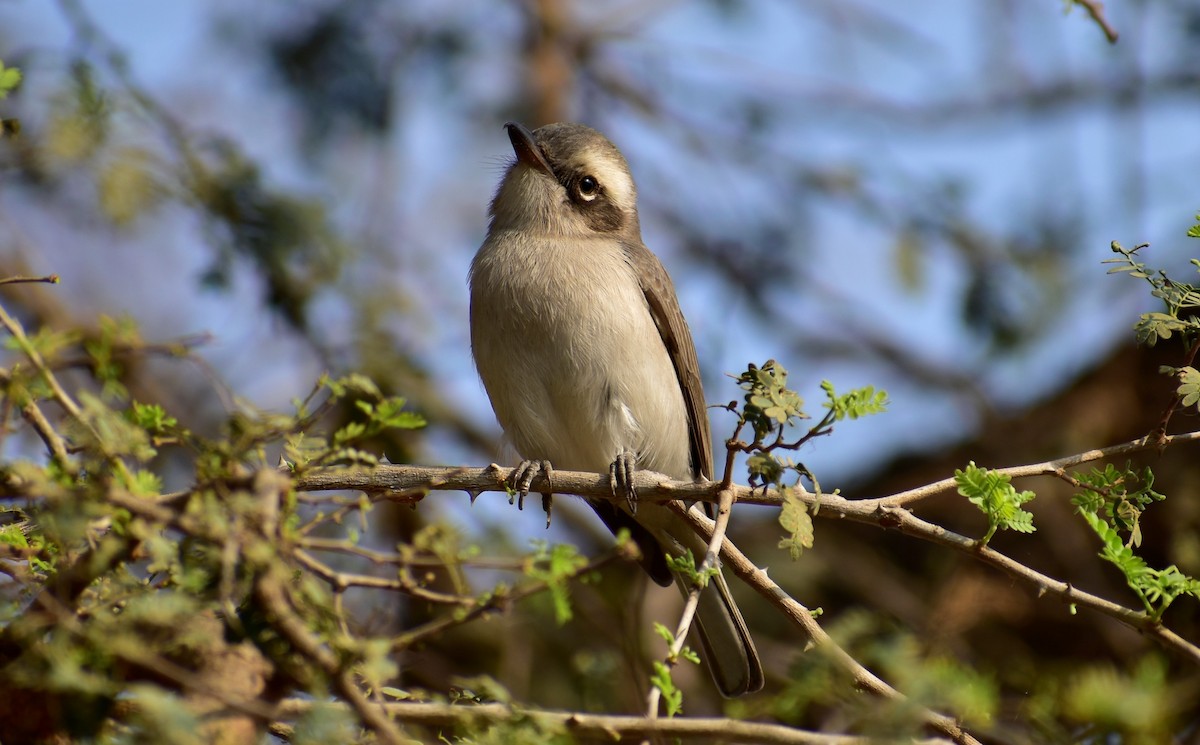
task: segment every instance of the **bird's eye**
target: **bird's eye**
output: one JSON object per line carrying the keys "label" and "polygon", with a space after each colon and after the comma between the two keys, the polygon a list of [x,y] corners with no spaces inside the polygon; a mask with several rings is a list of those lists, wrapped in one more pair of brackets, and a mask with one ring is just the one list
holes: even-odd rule
{"label": "bird's eye", "polygon": [[590,201],[596,198],[599,192],[599,185],[596,179],[591,176],[585,176],[577,182],[576,190],[579,196],[586,201]]}

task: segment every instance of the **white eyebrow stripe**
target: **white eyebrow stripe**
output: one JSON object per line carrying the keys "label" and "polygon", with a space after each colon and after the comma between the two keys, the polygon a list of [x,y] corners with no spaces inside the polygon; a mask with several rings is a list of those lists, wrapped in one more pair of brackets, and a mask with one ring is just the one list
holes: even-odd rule
{"label": "white eyebrow stripe", "polygon": [[602,188],[607,192],[609,199],[623,211],[633,211],[636,206],[636,189],[631,177],[625,169],[611,158],[593,155],[591,158],[583,159],[573,165],[581,175],[592,175],[598,180]]}

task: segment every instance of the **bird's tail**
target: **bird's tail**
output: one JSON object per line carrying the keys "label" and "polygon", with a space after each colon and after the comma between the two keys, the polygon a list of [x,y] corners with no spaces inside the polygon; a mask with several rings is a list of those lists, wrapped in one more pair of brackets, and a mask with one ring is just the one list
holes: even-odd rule
{"label": "bird's tail", "polygon": [[[701,593],[693,626],[699,635],[703,655],[716,685],[725,697],[735,697],[761,689],[764,681],[760,659],[745,622],[731,595],[724,576],[718,572]],[[656,583],[665,586],[670,584],[673,576],[675,583],[686,596],[691,588],[687,579],[669,570],[663,551],[678,555],[689,549],[698,562],[702,560],[707,547],[691,529],[685,520],[664,505],[651,503],[640,505],[636,518],[610,502],[594,501],[590,503],[614,535],[622,528],[629,530],[642,555],[642,566]]]}
{"label": "bird's tail", "polygon": [[[735,697],[760,690],[764,682],[762,666],[755,646],[744,619],[730,592],[729,587],[718,565],[718,573],[710,579],[700,595],[694,625],[698,633],[706,663],[719,690],[725,697]],[[702,561],[708,546],[695,534],[684,519],[664,505],[646,504],[639,507],[638,521],[649,528],[668,551],[676,555],[690,550],[698,563]],[[688,580],[676,573],[676,584],[685,595],[692,589]]]}
{"label": "bird's tail", "polygon": [[[763,687],[763,672],[756,648],[743,618],[731,595],[723,574],[717,573],[701,593],[696,614],[696,625],[706,663],[719,690],[725,697],[733,697],[757,691]],[[683,578],[677,576],[677,583],[685,594],[690,589]]]}

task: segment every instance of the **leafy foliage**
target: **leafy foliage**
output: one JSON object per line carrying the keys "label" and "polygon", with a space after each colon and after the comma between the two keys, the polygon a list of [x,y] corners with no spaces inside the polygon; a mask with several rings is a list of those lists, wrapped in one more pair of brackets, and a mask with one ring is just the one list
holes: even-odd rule
{"label": "leafy foliage", "polygon": [[[778,521],[787,533],[777,546],[788,551],[793,560],[798,559],[804,549],[813,547],[814,533],[807,505],[800,497],[798,491],[802,477],[810,480],[816,493],[822,493],[815,477],[804,465],[781,453],[798,450],[811,439],[830,434],[834,423],[848,418],[855,419],[886,411],[887,393],[870,386],[839,395],[829,381],[822,381],[821,386],[827,400],[822,404],[827,411],[820,421],[793,441],[784,440],[787,431],[809,417],[803,410],[803,398],[787,387],[787,371],[777,361],[769,360],[760,367],[752,364],[736,379],[746,394],[734,435],[726,444],[731,455],[739,451],[747,453],[748,482],[751,486],[774,487],[786,499]],[[746,424],[750,426],[755,439],[749,444],[738,439]]]}
{"label": "leafy foliage", "polygon": [[988,517],[989,528],[979,544],[987,545],[998,529],[1009,529],[1024,533],[1031,533],[1035,531],[1032,514],[1022,509],[1022,505],[1032,500],[1036,495],[1031,491],[1017,491],[1011,484],[1011,475],[978,467],[972,460],[965,469],[955,471],[954,477],[960,494],[966,497]]}
{"label": "leafy foliage", "polygon": [[578,553],[578,549],[569,544],[558,544],[551,547],[543,542],[535,542],[536,553],[528,559],[525,574],[531,578],[546,583],[553,603],[556,621],[560,625],[567,623],[573,615],[570,603],[569,583],[587,563],[586,559]]}
{"label": "leafy foliage", "polygon": [[0,62],[0,100],[6,98],[20,83],[22,79],[22,74],[19,68],[5,66],[2,59]]}
{"label": "leafy foliage", "polygon": [[804,549],[812,548],[814,539],[814,531],[813,522],[806,505],[798,496],[793,488],[784,486],[781,491],[784,501],[779,519],[779,524],[788,534],[780,540],[777,547],[788,551],[789,555],[793,561],[798,560]]}
{"label": "leafy foliage", "polygon": [[1068,719],[1088,726],[1096,737],[1110,739],[1115,736],[1121,741],[1146,744],[1170,741],[1174,715],[1180,694],[1168,682],[1166,665],[1158,657],[1147,657],[1141,661],[1131,673],[1125,673],[1109,666],[1096,666],[1082,670],[1071,679],[1060,695],[1061,709]]}
{"label": "leafy foliage", "polygon": [[[1150,568],[1146,561],[1134,553],[1133,547],[1141,544],[1140,517],[1147,504],[1165,498],[1152,490],[1153,477],[1148,467],[1139,475],[1128,469],[1121,471],[1110,465],[1103,471],[1096,469],[1088,476],[1078,479],[1088,486],[1072,500],[1079,513],[1102,541],[1101,558],[1118,568],[1151,617],[1157,621],[1172,603],[1181,596],[1200,597],[1200,581],[1185,575],[1175,565],[1159,570]],[[1139,482],[1144,484],[1131,492],[1128,487]],[[1128,533],[1129,541],[1122,540],[1120,532]]]}
{"label": "leafy foliage", "polygon": [[1176,393],[1180,398],[1180,404],[1185,407],[1195,407],[1200,409],[1200,371],[1193,367],[1188,366],[1180,368],[1175,371],[1179,377],[1180,383]]}
{"label": "leafy foliage", "polygon": [[1147,506],[1153,502],[1165,499],[1164,495],[1153,490],[1154,475],[1150,468],[1146,467],[1139,471],[1127,464],[1123,470],[1110,463],[1105,465],[1103,469],[1095,468],[1089,473],[1075,472],[1074,477],[1081,487],[1081,491],[1072,498],[1072,503],[1082,512],[1101,514],[1114,529],[1129,534],[1128,546],[1139,547],[1142,541],[1140,518]]}
{"label": "leafy foliage", "polygon": [[658,659],[652,662],[653,670],[651,677],[651,684],[661,692],[661,699],[668,718],[682,713],[682,692],[675,684],[671,676],[671,667]]}
{"label": "leafy foliage", "polygon": [[761,368],[752,364],[738,378],[739,386],[745,391],[743,413],[743,418],[753,429],[756,441],[762,441],[778,429],[787,426],[794,426],[799,420],[809,418],[803,411],[803,399],[795,392],[787,388],[787,370],[773,360],[768,360]]}
{"label": "leafy foliage", "polygon": [[[1140,250],[1146,248],[1145,244],[1127,250],[1114,240],[1111,246],[1113,252],[1119,254],[1119,258],[1109,259],[1103,263],[1116,264],[1108,273],[1126,273],[1134,278],[1143,279],[1151,285],[1151,295],[1161,300],[1165,307],[1165,312],[1150,312],[1142,314],[1135,327],[1138,342],[1153,346],[1157,341],[1168,339],[1177,333],[1182,335],[1186,343],[1191,343],[1200,329],[1200,316],[1191,312],[1200,307],[1200,290],[1197,286],[1168,277],[1164,271],[1148,268],[1145,263],[1138,260]],[[1200,260],[1194,259],[1190,262],[1200,271]],[[1194,227],[1187,234],[1192,235]]]}
{"label": "leafy foliage", "polygon": [[667,563],[671,570],[680,574],[689,586],[698,586],[702,588],[706,587],[709,581],[719,573],[719,569],[714,566],[707,567],[704,571],[700,571],[697,565],[696,560],[690,550],[685,550],[681,555],[667,555]]}
{"label": "leafy foliage", "polygon": [[882,390],[877,390],[872,386],[852,390],[843,395],[838,395],[830,381],[821,381],[821,387],[827,398],[823,406],[831,411],[835,421],[841,421],[847,418],[854,420],[870,415],[886,412],[888,402],[886,392]]}

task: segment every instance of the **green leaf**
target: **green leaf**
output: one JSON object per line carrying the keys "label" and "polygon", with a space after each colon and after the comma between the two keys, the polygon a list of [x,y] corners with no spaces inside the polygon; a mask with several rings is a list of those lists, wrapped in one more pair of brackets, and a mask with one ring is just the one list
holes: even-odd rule
{"label": "green leaf", "polygon": [[1200,372],[1192,367],[1184,367],[1177,370],[1181,381],[1177,391],[1182,406],[1187,407],[1199,406],[1200,402]]}
{"label": "green leaf", "polygon": [[426,426],[426,421],[423,416],[414,412],[402,410],[406,403],[405,398],[395,397],[390,397],[381,401],[375,406],[372,419],[380,429],[396,429],[409,430],[416,429]]}
{"label": "green leaf", "polygon": [[526,568],[525,574],[533,579],[545,582],[553,604],[556,621],[561,627],[573,617],[569,592],[569,581],[577,575],[587,564],[586,558],[580,555],[576,547],[569,544],[558,544],[548,550],[543,542],[535,542],[536,553]]}
{"label": "green leaf", "polygon": [[694,557],[690,550],[685,550],[683,554],[677,556],[667,555],[667,563],[670,569],[683,577],[688,586],[698,585],[702,588],[706,587],[708,583],[720,570],[716,567],[710,567],[701,573]]}
{"label": "green leaf", "polygon": [[836,421],[841,421],[847,418],[854,420],[870,415],[885,412],[888,404],[886,391],[876,390],[874,386],[868,386],[852,390],[846,394],[838,395],[830,381],[824,379],[820,385],[828,400],[822,405],[831,411]]}
{"label": "green leaf", "polygon": [[787,388],[787,371],[775,361],[769,359],[761,368],[751,364],[738,378],[739,386],[746,391],[744,413],[747,422],[753,427],[757,439],[761,440],[777,427],[794,425],[800,419],[807,418],[803,411],[803,399],[793,391]]}
{"label": "green leaf", "polygon": [[177,425],[177,419],[167,415],[164,409],[159,404],[143,404],[133,401],[127,413],[127,419],[137,426],[148,431],[158,433]]}
{"label": "green leaf", "polygon": [[1032,514],[1021,509],[1021,505],[1033,499],[1036,495],[1031,491],[1017,492],[1011,484],[1009,475],[978,467],[971,461],[965,470],[955,470],[955,480],[960,494],[966,497],[988,517],[989,529],[981,542],[985,546],[998,529],[1009,529],[1024,533],[1031,533],[1035,531]]}
{"label": "green leaf", "polygon": [[0,99],[6,98],[8,94],[18,86],[23,78],[20,69],[12,67],[6,67],[1,59],[0,62]]}
{"label": "green leaf", "polygon": [[1121,539],[1116,530],[1100,516],[1091,512],[1080,510],[1080,514],[1102,541],[1101,558],[1117,567],[1124,575],[1128,586],[1139,596],[1150,616],[1157,621],[1177,597],[1185,595],[1200,597],[1200,581],[1183,574],[1173,565],[1161,570],[1153,569],[1127,545]]}
{"label": "green leaf", "polygon": [[353,373],[336,379],[323,375],[318,382],[319,386],[326,388],[334,398],[342,398],[352,394],[357,394],[368,398],[377,400],[383,398],[382,393],[374,382],[366,376],[360,373]]}
{"label": "green leaf", "polygon": [[778,548],[788,550],[790,556],[793,561],[798,560],[804,550],[812,548],[814,540],[814,532],[812,518],[808,511],[806,503],[801,500],[794,489],[785,487],[782,491],[784,500],[779,519],[779,524],[787,532],[787,536],[779,541]]}
{"label": "green leaf", "polygon": [[1073,477],[1081,484],[1081,491],[1072,498],[1072,503],[1081,511],[1103,514],[1115,531],[1129,533],[1128,545],[1135,547],[1141,544],[1140,518],[1142,513],[1152,502],[1164,500],[1165,496],[1153,490],[1154,474],[1148,466],[1139,471],[1127,463],[1123,470],[1110,463],[1105,465],[1104,469],[1093,468],[1090,472],[1076,472]]}
{"label": "green leaf", "polygon": [[651,677],[651,682],[653,686],[659,689],[662,695],[661,697],[668,719],[682,713],[682,692],[675,685],[671,676],[671,671],[668,665],[660,661],[653,661],[653,667],[654,671]]}

